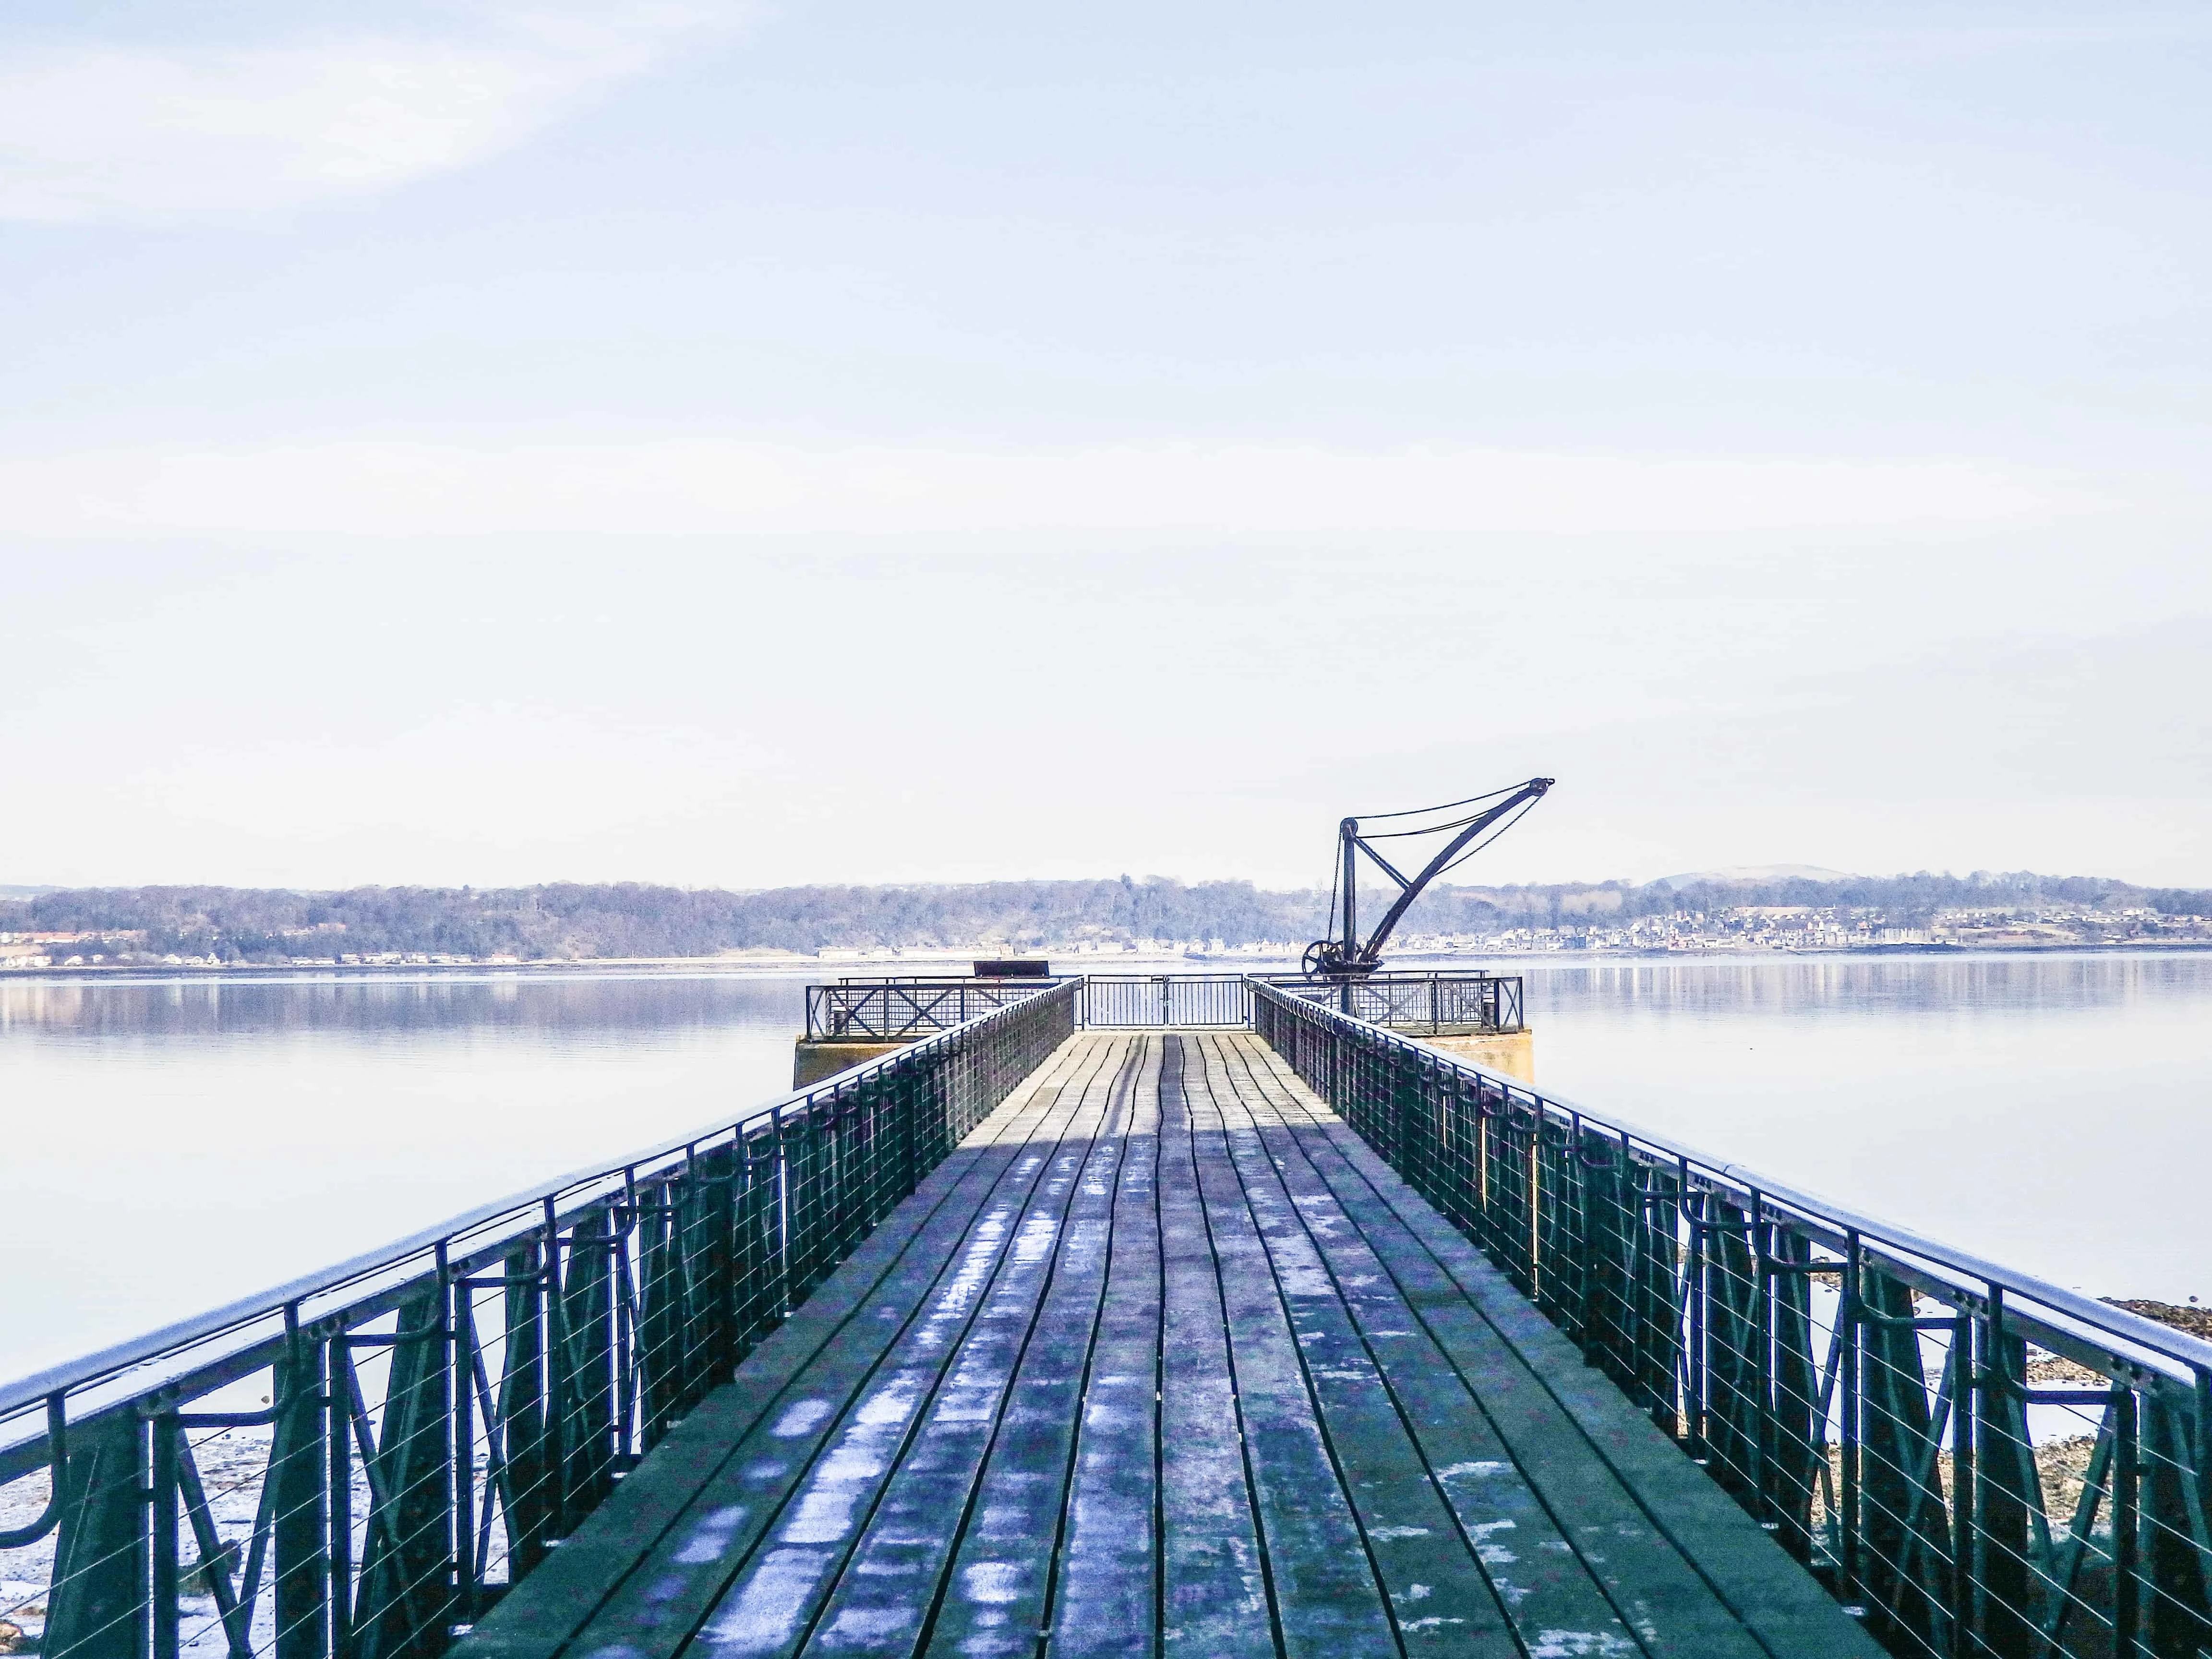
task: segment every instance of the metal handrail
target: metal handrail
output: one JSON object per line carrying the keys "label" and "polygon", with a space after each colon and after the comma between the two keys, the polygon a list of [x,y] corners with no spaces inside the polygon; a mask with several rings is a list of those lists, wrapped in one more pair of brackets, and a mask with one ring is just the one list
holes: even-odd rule
{"label": "metal handrail", "polygon": [[977,1002],[995,1005],[1024,998],[1056,984],[1081,983],[1080,1019],[1085,1025],[1241,1027],[1251,1022],[1249,984],[1257,979],[1309,997],[1327,997],[1379,1024],[1439,1031],[1447,1027],[1502,1032],[1522,1030],[1522,977],[1477,971],[1428,970],[1327,977],[1237,973],[1102,972],[1048,979],[996,979],[956,975],[846,976],[835,984],[811,984],[805,990],[805,1041],[896,1042],[946,1028],[969,1016]]}
{"label": "metal handrail", "polygon": [[[945,1046],[984,1031],[1016,1006],[1009,1003],[892,1054],[876,1058],[752,1108],[738,1118],[720,1117],[684,1133],[654,1142],[613,1164],[592,1164],[510,1194],[336,1264],[68,1362],[0,1384],[0,1416],[13,1413],[54,1395],[96,1386],[157,1358],[283,1315],[285,1310],[351,1288],[417,1262],[440,1243],[471,1238],[472,1252],[491,1251],[540,1224],[549,1200],[562,1219],[615,1188],[653,1173],[705,1142],[744,1134],[798,1108],[836,1097],[864,1078],[898,1066],[914,1066]],[[1079,981],[1060,981],[1042,989],[1073,1000]],[[481,1230],[509,1217],[519,1224],[507,1231],[486,1234]],[[203,1362],[215,1364],[228,1356],[218,1352]],[[0,1448],[0,1459],[15,1448]]]}
{"label": "metal handrail", "polygon": [[805,989],[805,1039],[810,1042],[900,1040],[915,1032],[946,1030],[975,1017],[974,1008],[998,1008],[1075,981],[1066,979],[945,977],[843,981],[836,985],[809,985]]}
{"label": "metal handrail", "polygon": [[1331,975],[1257,975],[1265,981],[1306,1001],[1331,1004],[1340,1012],[1397,1030],[1427,1028],[1424,1035],[1443,1035],[1448,1030],[1489,1034],[1524,1030],[1524,981],[1521,975],[1498,975],[1482,971],[1433,970]]}
{"label": "metal handrail", "polygon": [[2125,1659],[2212,1650],[2212,1344],[1633,1124],[1255,980],[1252,994],[1257,1032],[1418,1194],[1463,1234],[1546,1318],[1896,1654],[1926,1659],[1979,1654]]}
{"label": "metal handrail", "polygon": [[2174,1362],[2175,1380],[2187,1381],[2198,1373],[2212,1373],[2212,1343],[1968,1251],[1901,1224],[1862,1212],[1741,1163],[1722,1160],[1677,1138],[1608,1111],[1598,1112],[1516,1079],[1310,1001],[1285,996],[1279,987],[1255,977],[1255,1000],[1263,992],[1295,1004],[1304,1012],[1355,1031],[1366,1040],[1405,1051],[1422,1064],[1450,1068],[1474,1077],[1556,1123],[1599,1129],[1692,1166],[1735,1190],[1826,1224],[1838,1240],[1850,1235],[1889,1244],[1923,1262],[1948,1269],[1961,1285],[1993,1285]]}
{"label": "metal handrail", "polygon": [[[171,1659],[217,1639],[234,1659],[316,1659],[355,1650],[434,1656],[605,1500],[618,1479],[718,1387],[1074,1028],[1079,982],[1054,986],[889,1054],[626,1157],[538,1184],[327,1268],[0,1387],[0,1484],[51,1472],[51,1497],[35,1519],[0,1534],[0,1551],[45,1550],[48,1559],[8,1563],[18,1597],[0,1615],[45,1617],[40,1650],[65,1659],[122,1651]],[[258,1507],[250,1549],[224,1552],[216,1504],[246,1492]],[[222,1486],[204,1480],[195,1461],[231,1436]],[[221,1392],[251,1378],[262,1407],[234,1408]],[[274,1610],[273,1650],[256,1637]]]}

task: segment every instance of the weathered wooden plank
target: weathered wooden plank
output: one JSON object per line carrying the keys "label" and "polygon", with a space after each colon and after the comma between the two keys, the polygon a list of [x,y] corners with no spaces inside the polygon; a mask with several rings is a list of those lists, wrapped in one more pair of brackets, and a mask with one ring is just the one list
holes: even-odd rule
{"label": "weathered wooden plank", "polygon": [[[1522,1653],[1502,1601],[1534,1595],[1540,1586],[1498,1571],[1515,1554],[1495,1525],[1465,1535],[1376,1353],[1415,1335],[1414,1317],[1368,1260],[1356,1261],[1352,1284],[1340,1279],[1311,1227],[1311,1179],[1295,1193],[1284,1162],[1297,1152],[1279,1116],[1252,1085],[1249,1068],[1231,1065],[1223,1040],[1208,1036],[1196,1044],[1206,1062],[1207,1092],[1219,1114],[1248,1206],[1268,1251],[1335,1457],[1362,1526],[1370,1557],[1392,1601],[1407,1652],[1451,1652],[1518,1659]],[[1595,1609],[1574,1624],[1533,1623],[1557,1649],[1574,1639],[1589,1654],[1633,1652],[1633,1645],[1572,1558],[1551,1562],[1537,1554],[1534,1578],[1572,1580]],[[1347,1297],[1362,1291],[1369,1327],[1357,1326]]]}
{"label": "weathered wooden plank", "polygon": [[[1105,1294],[1082,1395],[1075,1455],[1060,1521],[1060,1535],[1048,1614],[1054,1655],[1090,1659],[1146,1659],[1159,1653],[1160,1485],[1159,1481],[1163,1269],[1158,1188],[1159,1158],[1159,1078],[1164,1043],[1148,1044],[1147,1069],[1139,1092],[1124,1155]],[[1264,1602],[1256,1625],[1266,1631]]]}
{"label": "weathered wooden plank", "polygon": [[[1110,1068],[1102,1068],[1024,1201],[994,1210],[978,1228],[956,1283],[933,1297],[923,1316],[904,1331],[849,1404],[821,1450],[793,1481],[779,1468],[783,1490],[765,1534],[708,1613],[697,1639],[714,1653],[732,1656],[788,1654],[807,1641],[853,1553],[871,1544],[870,1523],[896,1475],[900,1486],[944,1499],[945,1485],[973,1449],[973,1431],[988,1422],[1049,1272],[1066,1208],[1079,1188],[1084,1145],[1102,1128],[1110,1096]],[[878,1551],[892,1550],[925,1510],[904,1503],[872,1539]],[[869,1634],[858,1621],[842,1632],[838,1645],[866,1644]]]}
{"label": "weathered wooden plank", "polygon": [[[1098,1127],[1088,1137],[1072,1128],[1039,1200],[1033,1200],[1013,1251],[915,1438],[898,1462],[819,1616],[808,1652],[910,1653],[948,1613],[987,1642],[1012,1634],[1011,1617],[1023,1617],[1021,1650],[1033,1650],[1079,1390],[1108,1264],[1121,1152],[1146,1045],[1139,1038],[1122,1049]],[[992,1559],[953,1574],[957,1552],[975,1534],[978,1506],[1018,1507],[1034,1498],[1034,1512],[1006,1519],[1024,1528],[1026,1547],[1015,1558],[994,1547]],[[996,1492],[981,1491],[993,1474]]]}
{"label": "weathered wooden plank", "polygon": [[[1482,1564],[1507,1620],[1528,1648],[1610,1656],[1642,1651],[1595,1569],[1563,1533],[1499,1437],[1476,1390],[1453,1364],[1425,1322],[1439,1304],[1448,1308],[1457,1294],[1440,1271],[1400,1282],[1316,1167],[1296,1133],[1287,1128],[1262,1132],[1267,1158],[1292,1213],[1328,1269],[1373,1368],[1417,1444],[1420,1466],[1456,1522],[1458,1547]],[[1270,1093],[1243,1044],[1224,1041],[1212,1057],[1250,1092]],[[1322,1122],[1291,1099],[1279,1099],[1272,1115],[1285,1124]]]}
{"label": "weathered wooden plank", "polygon": [[[1092,1152],[1064,1233],[1053,1276],[1003,1405],[988,1458],[969,1497],[950,1573],[940,1580],[928,1651],[968,1656],[1033,1653],[1046,1618],[1081,1405],[1121,1225],[1131,1219],[1120,1195],[1127,1180],[1140,1099],[1154,1087],[1159,1043],[1145,1037],[1133,1045],[1117,1081],[1114,1121]],[[1137,1218],[1150,1231],[1151,1217]]]}
{"label": "weathered wooden plank", "polygon": [[1158,1474],[1161,1534],[1160,1643],[1164,1652],[1234,1657],[1277,1655],[1273,1598],[1249,1476],[1241,1404],[1231,1355],[1220,1277],[1199,1186],[1183,1086],[1183,1058],[1179,1040],[1165,1045],[1158,1080],[1159,1151],[1158,1191],[1163,1280]]}
{"label": "weathered wooden plank", "polygon": [[[1582,1364],[1580,1352],[1453,1228],[1351,1132],[1340,1127],[1300,1133],[1331,1185],[1400,1277],[1425,1257],[1443,1273],[1461,1301],[1482,1321],[1443,1343],[1471,1376],[1510,1444],[1517,1422],[1529,1424],[1528,1438],[1555,1448],[1546,1455],[1515,1450],[1553,1510],[1619,1572],[1615,1600],[1626,1607],[1653,1650],[1702,1655],[1725,1628],[1697,1615],[1698,1597],[1666,1582],[1687,1568],[1765,1653],[1876,1659],[1881,1650],[1824,1590],[1602,1375]],[[1603,1471],[1565,1449],[1551,1425],[1563,1413]],[[1271,1054],[1266,1059],[1283,1085],[1304,1088]],[[1630,1548],[1646,1528],[1664,1547]],[[1337,1180],[1328,1167],[1332,1154],[1355,1179]],[[1652,1577],[1639,1585],[1627,1576],[1631,1561]]]}
{"label": "weathered wooden plank", "polygon": [[[1046,1152],[1102,1057],[1078,1043],[1051,1087],[1033,1091],[1024,1108],[1035,1119],[1036,1144],[1005,1146],[971,1165],[956,1199],[934,1212],[894,1268],[848,1318],[778,1386],[754,1382],[766,1345],[742,1367],[732,1391],[764,1401],[670,1525],[656,1535],[631,1540],[634,1570],[615,1583],[567,1650],[582,1655],[621,1653],[628,1659],[671,1655],[687,1641],[863,1389],[888,1362],[892,1347],[935,1316],[936,1334],[971,1309],[1012,1224],[1048,1162]],[[672,1436],[630,1479],[682,1457]]]}
{"label": "weathered wooden plank", "polygon": [[1400,1652],[1400,1640],[1356,1514],[1334,1464],[1317,1403],[1308,1385],[1291,1323],[1218,1126],[1196,1121],[1184,1066],[1188,1042],[1179,1036],[1169,1039],[1169,1066],[1182,1085],[1164,1105],[1169,1133],[1180,1126],[1187,1136],[1218,1275],[1254,1495],[1283,1651],[1289,1656]]}

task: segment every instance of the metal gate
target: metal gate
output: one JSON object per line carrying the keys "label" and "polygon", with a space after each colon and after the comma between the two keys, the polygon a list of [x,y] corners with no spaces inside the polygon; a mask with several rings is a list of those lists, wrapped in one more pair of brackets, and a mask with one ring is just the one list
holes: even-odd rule
{"label": "metal gate", "polygon": [[1252,1018],[1251,983],[1245,976],[1236,975],[1091,975],[1087,978],[1082,1023],[1095,1027],[1249,1027]]}

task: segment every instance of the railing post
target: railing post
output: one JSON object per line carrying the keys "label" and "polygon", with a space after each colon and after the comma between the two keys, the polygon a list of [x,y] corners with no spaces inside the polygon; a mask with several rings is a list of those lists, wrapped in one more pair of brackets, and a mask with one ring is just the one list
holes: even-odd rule
{"label": "railing post", "polygon": [[1685,1273],[1689,1334],[1684,1361],[1684,1385],[1688,1445],[1693,1457],[1702,1462],[1709,1460],[1709,1380],[1707,1328],[1710,1295],[1708,1228],[1712,1194],[1692,1188],[1688,1159],[1679,1159],[1678,1169],[1688,1236]]}
{"label": "railing post", "polygon": [[1754,1355],[1753,1379],[1754,1431],[1751,1437],[1749,1483],[1754,1517],[1771,1530],[1774,1526],[1769,1471],[1774,1437],[1773,1301],[1776,1284],[1771,1267],[1771,1237],[1762,1194],[1755,1188],[1749,1190],[1751,1295],[1753,1299]]}
{"label": "railing post", "polygon": [[330,1562],[326,1546],[329,1395],[324,1383],[322,1345],[309,1340],[300,1330],[297,1304],[286,1307],[287,1354],[274,1370],[272,1394],[278,1412],[266,1478],[271,1487],[272,1604],[276,1659],[322,1659],[326,1651],[325,1625]]}
{"label": "railing post", "polygon": [[340,1320],[331,1324],[325,1340],[328,1471],[331,1649],[335,1659],[351,1659],[355,1652],[355,1561],[352,1541],[352,1482],[355,1450],[351,1413],[354,1381],[346,1325]]}
{"label": "railing post", "polygon": [[447,1643],[453,1581],[451,1516],[451,1408],[447,1396],[448,1334],[443,1295],[434,1283],[402,1303],[389,1345],[390,1357],[383,1410],[374,1455],[375,1477],[361,1577],[357,1627],[375,1659],[436,1659]]}
{"label": "railing post", "polygon": [[567,1274],[563,1260],[555,1200],[550,1196],[544,1200],[543,1324],[541,1335],[544,1382],[544,1452],[547,1509],[545,1545],[564,1536],[572,1529],[570,1462],[572,1450],[565,1380],[568,1354]]}
{"label": "railing post", "polygon": [[2025,1344],[2007,1334],[2004,1287],[1990,1285],[1981,1364],[1976,1492],[1977,1529],[1979,1540],[1979,1637],[1985,1650],[2007,1659],[2029,1659],[2039,1642],[2033,1619],[2030,1548],[2031,1510],[2040,1510],[2042,1500],[2019,1392],[2025,1385]]}
{"label": "railing post", "polygon": [[1848,1604],[1862,1600],[1861,1563],[1863,1425],[1862,1420],[1863,1326],[1859,1311],[1863,1247],[1859,1233],[1854,1229],[1846,1234],[1845,1262],[1837,1316],[1837,1339],[1840,1346],[1840,1534],[1838,1550],[1840,1597]]}
{"label": "railing post", "polygon": [[1542,1307],[1544,1270],[1541,1245],[1542,1184],[1541,1176],[1541,1155],[1545,1122],[1540,1103],[1533,1108],[1527,1164],[1528,1292],[1531,1301]]}
{"label": "railing post", "polygon": [[2112,1530],[2114,1567],[2114,1620],[2112,1659],[2136,1659],[2140,1652],[2140,1489],[2139,1486],[2140,1427],[2137,1397],[2127,1383],[2116,1383],[2114,1398],[2115,1439],[2112,1468]]}
{"label": "railing post", "polygon": [[161,1410],[152,1416],[149,1425],[151,1438],[151,1475],[149,1496],[151,1506],[151,1650],[153,1659],[176,1659],[179,1649],[179,1560],[178,1425],[173,1411]]}
{"label": "railing post", "polygon": [[475,1505],[473,1370],[475,1344],[471,1294],[465,1279],[452,1273],[446,1242],[437,1245],[440,1277],[448,1302],[449,1357],[450,1374],[447,1387],[452,1411],[449,1509],[455,1571],[453,1605],[450,1617],[458,1622],[474,1622],[477,1595],[475,1571]]}
{"label": "railing post", "polygon": [[1572,1255],[1567,1307],[1572,1328],[1569,1331],[1589,1364],[1595,1358],[1590,1320],[1590,1287],[1589,1170],[1583,1160],[1583,1131],[1579,1113],[1569,1113],[1566,1155],[1561,1161],[1559,1208],[1563,1212],[1554,1234],[1564,1234]]}
{"label": "railing post", "polygon": [[[127,1408],[70,1428],[65,1455],[52,1470],[60,1516],[41,1652],[50,1659],[143,1659],[152,1636],[148,1567],[148,1425]],[[173,1483],[170,1562],[173,1571]]]}
{"label": "railing post", "polygon": [[1953,1321],[1951,1362],[1954,1381],[1953,1428],[1953,1477],[1950,1492],[1953,1511],[1953,1570],[1952,1644],[1954,1659],[1971,1659],[1977,1645],[1975,1613],[1978,1587],[1974,1497],[1976,1487],[1974,1431],[1978,1413],[1976,1321],[1962,1297],[1959,1312]]}

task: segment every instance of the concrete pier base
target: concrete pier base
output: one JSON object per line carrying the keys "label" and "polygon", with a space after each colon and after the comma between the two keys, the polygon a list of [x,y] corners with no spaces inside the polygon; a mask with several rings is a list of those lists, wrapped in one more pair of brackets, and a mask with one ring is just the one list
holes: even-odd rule
{"label": "concrete pier base", "polygon": [[1423,1036],[1419,1041],[1476,1064],[1532,1085],[1534,1081],[1533,1030],[1524,1028],[1517,1031]]}
{"label": "concrete pier base", "polygon": [[916,1040],[857,1042],[850,1041],[810,1041],[803,1036],[796,1041],[792,1087],[801,1090],[845,1069],[896,1052]]}

